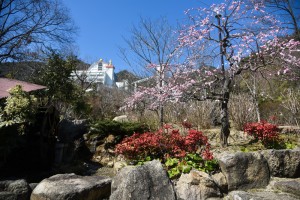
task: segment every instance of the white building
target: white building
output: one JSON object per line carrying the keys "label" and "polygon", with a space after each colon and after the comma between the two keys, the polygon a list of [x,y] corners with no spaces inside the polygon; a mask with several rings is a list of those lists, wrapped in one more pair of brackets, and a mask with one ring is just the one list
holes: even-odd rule
{"label": "white building", "polygon": [[122,88],[126,89],[128,86],[126,85],[128,85],[126,81],[120,82],[116,82],[116,76],[114,72],[115,67],[113,65],[111,59],[108,64],[101,59],[100,60],[94,63],[86,70],[78,70],[74,71],[71,75],[74,80],[78,80],[79,79],[83,80],[87,83],[92,83],[98,85],[104,85],[110,87],[115,87]]}

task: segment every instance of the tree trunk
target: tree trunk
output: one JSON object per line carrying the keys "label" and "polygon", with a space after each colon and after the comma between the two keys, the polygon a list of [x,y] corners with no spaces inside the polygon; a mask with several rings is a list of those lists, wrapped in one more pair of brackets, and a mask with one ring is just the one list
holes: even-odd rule
{"label": "tree trunk", "polygon": [[256,78],[255,73],[254,76],[254,83],[253,87],[252,94],[253,99],[256,111],[257,117],[258,122],[262,121],[261,120],[259,108],[258,95],[257,95]]}
{"label": "tree trunk", "polygon": [[228,101],[226,100],[222,102],[221,115],[221,129],[220,138],[221,146],[224,147],[228,145],[228,138],[230,134],[230,127],[228,111]]}
{"label": "tree trunk", "polygon": [[221,127],[220,138],[221,146],[224,147],[228,146],[228,138],[230,134],[230,125],[229,120],[228,105],[230,94],[230,85],[231,81],[230,79],[228,80],[229,79],[225,80],[223,88],[223,99],[221,105]]}
{"label": "tree trunk", "polygon": [[[163,70],[165,70],[164,65],[161,65],[157,70],[159,76],[158,77],[158,87],[160,88],[160,92],[161,96],[163,94],[162,90],[164,86],[164,75],[165,71]],[[162,101],[160,104],[159,110],[160,124],[161,128],[163,128],[164,122],[164,106]]]}
{"label": "tree trunk", "polygon": [[160,126],[163,127],[164,123],[164,109],[163,105],[160,105]]}
{"label": "tree trunk", "polygon": [[293,22],[292,23],[294,27],[294,33],[297,39],[300,39],[300,32],[298,26],[298,19],[297,21],[296,16],[293,9],[290,1],[288,1],[290,0],[286,1],[288,7],[287,10],[288,13],[291,17]]}
{"label": "tree trunk", "polygon": [[257,121],[260,122],[261,120],[259,107],[258,100],[256,99],[254,100],[255,102],[254,101],[256,112],[257,117]]}

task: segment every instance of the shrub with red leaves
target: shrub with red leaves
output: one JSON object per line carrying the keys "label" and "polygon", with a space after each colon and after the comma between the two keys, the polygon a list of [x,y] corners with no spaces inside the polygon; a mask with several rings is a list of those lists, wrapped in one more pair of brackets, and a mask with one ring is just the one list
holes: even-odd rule
{"label": "shrub with red leaves", "polygon": [[116,145],[115,153],[124,155],[127,159],[136,160],[144,159],[149,156],[152,158],[164,159],[168,157],[175,157],[179,158],[184,157],[188,153],[195,153],[199,148],[201,151],[204,159],[208,159],[209,160],[213,159],[212,153],[210,151],[210,146],[207,137],[200,131],[193,130],[189,130],[187,136],[181,136],[178,130],[173,130],[169,133],[166,133],[161,130],[153,133],[149,132],[141,134],[136,133],[133,135],[124,139],[120,144]]}
{"label": "shrub with red leaves", "polygon": [[275,142],[277,143],[280,141],[279,136],[278,130],[278,126],[267,122],[266,121],[263,121],[259,122],[249,123],[244,126],[244,131],[249,135],[253,136],[256,140],[260,140],[263,144],[264,146],[268,146],[273,145],[271,144]]}
{"label": "shrub with red leaves", "polygon": [[189,129],[193,128],[192,127],[192,124],[190,122],[184,121],[183,120],[182,125],[183,127]]}

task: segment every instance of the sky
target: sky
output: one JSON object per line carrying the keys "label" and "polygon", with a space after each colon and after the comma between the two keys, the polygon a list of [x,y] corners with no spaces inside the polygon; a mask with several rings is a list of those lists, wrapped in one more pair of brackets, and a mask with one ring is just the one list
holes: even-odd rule
{"label": "sky", "polygon": [[88,63],[95,62],[101,58],[107,62],[111,59],[115,68],[116,72],[126,69],[131,70],[126,63],[121,57],[119,51],[119,47],[126,48],[126,44],[123,38],[130,38],[130,29],[139,22],[140,17],[149,18],[155,20],[161,17],[166,17],[171,25],[175,25],[186,18],[184,11],[187,9],[195,7],[203,6],[205,1],[195,0],[84,0],[63,0],[63,2],[70,12],[70,14],[76,25],[79,29],[76,39],[76,46],[79,46],[75,53],[77,53],[80,59]]}

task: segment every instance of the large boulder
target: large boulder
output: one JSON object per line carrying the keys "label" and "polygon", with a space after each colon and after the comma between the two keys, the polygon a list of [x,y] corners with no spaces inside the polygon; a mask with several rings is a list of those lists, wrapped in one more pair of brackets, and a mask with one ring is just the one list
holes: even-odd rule
{"label": "large boulder", "polygon": [[0,200],[21,200],[25,200],[29,199],[30,193],[31,191],[29,185],[24,179],[19,179],[21,180],[10,180],[0,181]]}
{"label": "large boulder", "polygon": [[228,192],[227,189],[228,191],[228,186],[226,178],[222,172],[218,172],[220,173],[213,174],[212,177],[212,178],[216,184],[217,184],[220,189],[221,189],[222,193],[226,193]]}
{"label": "large boulder", "polygon": [[295,178],[300,177],[300,150],[265,150],[261,152],[266,159],[268,163],[271,175],[277,177]]}
{"label": "large boulder", "polygon": [[128,122],[129,121],[127,115],[120,115],[122,116],[118,116],[113,119],[113,121],[122,122]]}
{"label": "large boulder", "polygon": [[285,193],[280,193],[272,191],[252,191],[248,192],[244,191],[232,191],[223,199],[226,200],[276,200],[274,199],[283,200],[281,199],[288,200],[299,200],[298,198],[292,195]]}
{"label": "large boulder", "polygon": [[87,131],[87,120],[72,120],[64,119],[59,123],[58,132],[58,140],[63,143],[67,143],[72,142],[76,139],[77,139],[83,136]]}
{"label": "large boulder", "polygon": [[272,178],[269,184],[266,188],[254,189],[255,190],[239,191],[241,190],[232,191],[223,199],[226,200],[238,200],[236,199],[243,200],[272,200],[276,199],[293,200],[299,200],[300,188],[300,179],[283,178],[273,177]]}
{"label": "large boulder", "polygon": [[127,166],[127,162],[123,161],[118,161],[116,162],[115,162],[113,167],[114,171],[116,174],[123,168]]}
{"label": "large boulder", "polygon": [[293,180],[279,181],[274,183],[273,188],[281,191],[284,192],[292,194],[298,196],[299,200],[300,198],[300,179],[297,179]]}
{"label": "large boulder", "polygon": [[0,200],[18,200],[18,196],[14,193],[5,191],[1,191],[0,194]]}
{"label": "large boulder", "polygon": [[213,197],[222,197],[222,194],[216,183],[214,181],[208,174],[200,171],[194,170],[193,170],[188,174],[182,174],[175,188],[178,200],[198,200],[205,199]]}
{"label": "large boulder", "polygon": [[218,158],[220,167],[227,180],[228,186],[228,191],[240,189],[247,189],[263,187],[268,185],[270,178],[270,174],[267,161],[261,154],[256,152],[248,153],[239,152],[234,154],[230,153],[224,153]]}
{"label": "large boulder", "polygon": [[91,200],[108,198],[110,194],[111,183],[111,179],[98,176],[81,176],[73,174],[58,174],[46,179],[45,179],[36,186],[31,195],[30,199],[33,200],[68,200]]}
{"label": "large boulder", "polygon": [[176,200],[175,192],[166,172],[163,168],[161,164],[158,160],[154,160],[146,163],[142,166],[132,167],[126,167],[121,170],[114,178],[112,182],[112,193],[109,200],[135,200],[146,199],[155,200],[153,199],[162,200]]}
{"label": "large boulder", "polygon": [[79,159],[85,159],[91,156],[89,150],[86,146],[84,142],[83,136],[87,131],[87,125],[88,121],[86,120],[72,120],[64,119],[59,123],[57,139],[58,140],[56,144],[55,145],[55,163],[58,164],[65,162],[69,162],[73,160],[75,156]]}

